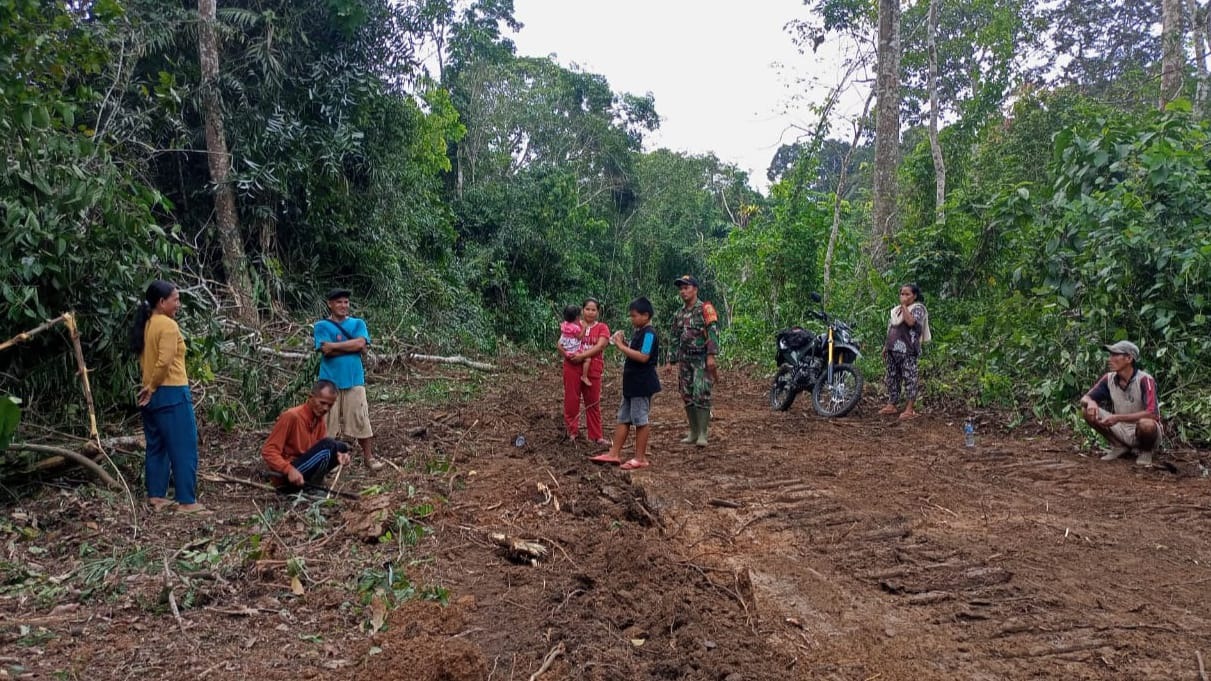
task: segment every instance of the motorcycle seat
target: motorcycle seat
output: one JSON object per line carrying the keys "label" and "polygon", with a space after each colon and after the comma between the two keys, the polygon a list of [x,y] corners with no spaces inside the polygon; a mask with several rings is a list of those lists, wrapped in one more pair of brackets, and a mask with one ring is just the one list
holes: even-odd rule
{"label": "motorcycle seat", "polygon": [[807,329],[797,327],[781,331],[776,335],[779,342],[785,342],[785,346],[789,349],[798,349],[806,346],[815,339],[815,334]]}

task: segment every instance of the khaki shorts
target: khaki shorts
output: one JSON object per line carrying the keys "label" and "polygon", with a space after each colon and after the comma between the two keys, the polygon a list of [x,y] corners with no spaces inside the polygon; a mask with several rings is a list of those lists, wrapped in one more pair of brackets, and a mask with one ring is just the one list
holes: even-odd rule
{"label": "khaki shorts", "polygon": [[[1110,430],[1119,441],[1127,447],[1134,448],[1138,446],[1138,440],[1136,436],[1136,423],[1130,423],[1120,422],[1110,426]],[[1159,444],[1164,434],[1162,423],[1157,422],[1157,442]],[[1099,419],[1104,419],[1112,414],[1106,410],[1099,408]]]}
{"label": "khaki shorts", "polygon": [[338,438],[342,436],[355,439],[367,439],[374,435],[370,424],[368,403],[365,386],[356,386],[346,390],[339,390],[338,398],[326,416],[326,424],[329,437]]}

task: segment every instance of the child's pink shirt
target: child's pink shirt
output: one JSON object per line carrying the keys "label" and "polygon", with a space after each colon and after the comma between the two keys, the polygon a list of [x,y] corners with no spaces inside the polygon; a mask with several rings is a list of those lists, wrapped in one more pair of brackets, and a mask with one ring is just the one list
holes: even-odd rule
{"label": "child's pink shirt", "polygon": [[582,351],[586,346],[584,339],[584,329],[579,322],[565,322],[560,323],[560,331],[561,335],[559,343],[560,347],[568,354],[573,354]]}

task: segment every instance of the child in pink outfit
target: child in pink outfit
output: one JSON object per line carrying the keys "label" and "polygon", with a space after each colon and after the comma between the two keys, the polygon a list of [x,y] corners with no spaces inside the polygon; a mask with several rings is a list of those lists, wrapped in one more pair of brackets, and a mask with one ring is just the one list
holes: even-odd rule
{"label": "child in pink outfit", "polygon": [[[588,345],[585,341],[585,329],[580,320],[581,311],[579,306],[571,305],[564,308],[564,320],[560,325],[560,333],[559,346],[567,358],[586,349]],[[582,363],[582,372],[581,383],[591,386],[592,382],[589,376],[590,362],[586,361]]]}

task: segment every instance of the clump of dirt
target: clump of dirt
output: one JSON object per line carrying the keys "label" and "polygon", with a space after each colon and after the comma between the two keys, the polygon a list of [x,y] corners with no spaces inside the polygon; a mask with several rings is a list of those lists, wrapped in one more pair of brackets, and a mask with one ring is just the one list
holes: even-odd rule
{"label": "clump of dirt", "polygon": [[481,648],[460,635],[459,629],[465,625],[461,606],[443,607],[435,603],[409,602],[390,615],[388,630],[375,638],[377,651],[363,658],[357,677],[362,678],[374,678],[380,681],[482,681],[489,673],[487,661]]}

